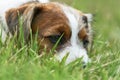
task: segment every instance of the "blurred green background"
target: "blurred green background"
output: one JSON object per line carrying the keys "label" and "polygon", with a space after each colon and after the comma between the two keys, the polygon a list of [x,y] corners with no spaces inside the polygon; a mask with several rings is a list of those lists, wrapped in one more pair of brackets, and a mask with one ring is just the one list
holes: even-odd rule
{"label": "blurred green background", "polygon": [[83,68],[79,59],[72,63],[66,66],[64,65],[64,61],[60,63],[60,62],[55,61],[53,57],[44,55],[41,58],[38,54],[37,56],[37,51],[35,48],[36,45],[32,45],[32,43],[28,48],[26,45],[21,47],[20,48],[13,45],[14,42],[10,41],[11,42],[5,45],[3,45],[0,40],[0,80],[120,80],[120,8],[120,0],[56,0],[62,3],[65,3],[86,13],[90,13],[94,14],[92,25],[93,32],[94,36],[93,40],[94,44],[93,43],[92,51],[87,54],[91,57],[92,62],[87,65],[83,70]]}

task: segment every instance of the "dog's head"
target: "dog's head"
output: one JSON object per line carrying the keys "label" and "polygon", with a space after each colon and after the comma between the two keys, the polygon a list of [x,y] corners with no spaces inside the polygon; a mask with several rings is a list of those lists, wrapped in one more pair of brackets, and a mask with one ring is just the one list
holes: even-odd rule
{"label": "dog's head", "polygon": [[59,40],[59,42],[56,48],[56,52],[57,51],[55,55],[57,58],[57,59],[61,61],[64,56],[68,53],[69,53],[66,63],[70,63],[70,62],[75,60],[75,59],[83,57],[83,60],[86,64],[89,60],[87,53],[87,48],[89,43],[91,43],[91,29],[90,25],[91,19],[92,16],[89,14],[85,14],[75,9],[68,6],[57,3],[43,3],[33,2],[35,3],[30,3],[24,4],[17,8],[11,9],[10,10],[6,12],[6,20],[9,30],[13,35],[17,32],[18,35],[19,33],[19,18],[21,19],[22,17],[23,27],[24,37],[26,41],[28,41],[30,36],[30,32],[31,30],[33,35],[37,33],[38,33],[38,35],[37,37],[40,48],[45,48],[49,51],[51,50],[58,40]]}

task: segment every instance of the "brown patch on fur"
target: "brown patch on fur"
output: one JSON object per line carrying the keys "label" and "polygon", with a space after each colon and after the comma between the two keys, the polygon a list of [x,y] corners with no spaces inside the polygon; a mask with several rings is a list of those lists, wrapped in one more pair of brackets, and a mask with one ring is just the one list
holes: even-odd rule
{"label": "brown patch on fur", "polygon": [[[24,38],[26,42],[27,42],[27,41],[29,37],[31,27],[31,23],[34,15],[34,11],[35,7],[30,7],[32,6],[24,5],[26,6],[21,6],[18,8],[13,8],[11,9],[6,12],[6,16],[4,17],[6,17],[6,21],[8,26],[8,28],[12,35],[16,35],[18,38],[20,31],[20,27],[22,26],[22,30],[24,34]],[[22,24],[21,23],[22,21]]]}
{"label": "brown patch on fur", "polygon": [[86,48],[87,51],[88,49],[88,48],[91,42],[91,38],[90,40],[91,37],[92,36],[88,35],[88,29],[85,27],[83,27],[80,31],[78,35],[83,44],[84,48]]}
{"label": "brown patch on fur", "polygon": [[[54,4],[50,3],[52,4],[45,4],[43,8],[40,12],[38,10],[38,12],[34,19],[33,18],[32,27],[32,31],[34,35],[38,30],[39,39],[38,37],[38,39],[40,46],[45,46],[48,48],[46,49],[50,49],[55,45],[51,43],[48,37],[51,36],[57,35],[61,35],[64,34],[64,36],[63,36],[65,40],[69,40],[70,39],[70,35],[71,35],[70,29],[68,25],[68,21],[66,17],[60,9],[59,7]],[[43,39],[45,40],[42,40]]]}
{"label": "brown patch on fur", "polygon": [[16,26],[20,26],[18,25],[19,23],[18,19],[21,14],[23,14],[24,10],[28,7],[26,6],[24,6],[17,9],[15,8],[9,10],[9,11],[6,12],[6,17],[5,15],[7,24],[9,27],[8,27],[10,32],[13,34],[14,34],[16,30]]}
{"label": "brown patch on fur", "polygon": [[87,33],[86,28],[83,27],[80,31],[78,35],[81,40],[83,40],[88,36]]}
{"label": "brown patch on fur", "polygon": [[[54,3],[38,3],[34,2],[36,3],[29,3],[21,5],[19,8],[10,9],[10,10],[6,12],[6,16],[7,24],[11,33],[14,35],[16,31],[18,32],[19,34],[19,27],[18,14],[19,12],[20,17],[23,16],[23,27],[25,31],[24,34],[25,32],[24,36],[25,38],[29,36],[30,32],[30,29],[28,28],[31,28],[33,36],[38,32],[38,41],[40,48],[40,49],[46,47],[48,51],[53,48],[52,47],[56,44],[51,43],[50,39],[48,38],[49,36],[60,35],[64,34],[63,37],[65,42],[70,39],[71,33],[70,27],[69,27],[67,18],[66,17],[60,7]],[[56,48],[58,48],[62,45],[58,45],[58,47]],[[17,26],[17,30],[16,30],[16,26]],[[31,11],[31,15],[30,13]]]}

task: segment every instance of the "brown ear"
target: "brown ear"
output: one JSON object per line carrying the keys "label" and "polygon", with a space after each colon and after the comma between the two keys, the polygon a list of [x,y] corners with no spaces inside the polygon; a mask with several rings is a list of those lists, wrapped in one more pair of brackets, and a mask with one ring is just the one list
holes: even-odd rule
{"label": "brown ear", "polygon": [[21,31],[19,31],[21,26],[20,22],[22,22],[22,29],[24,30],[22,30],[24,33],[24,37],[25,41],[27,41],[29,37],[30,33],[32,20],[34,16],[37,11],[37,6],[33,5],[26,5],[18,8],[10,9],[10,10],[6,12],[6,20],[8,27],[8,28],[12,35],[14,35],[16,32],[17,36],[19,36],[19,32]]}

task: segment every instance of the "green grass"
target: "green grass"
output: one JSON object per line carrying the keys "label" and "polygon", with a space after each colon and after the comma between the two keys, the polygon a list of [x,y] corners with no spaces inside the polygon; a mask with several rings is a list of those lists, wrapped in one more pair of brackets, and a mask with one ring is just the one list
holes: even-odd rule
{"label": "green grass", "polygon": [[91,63],[87,65],[87,67],[83,69],[80,60],[76,60],[76,61],[66,66],[64,65],[64,61],[60,63],[59,61],[54,60],[54,57],[43,54],[43,56],[39,55],[37,55],[37,49],[36,42],[35,42],[28,46],[24,45],[21,47],[14,43],[14,40],[10,40],[10,43],[2,44],[1,40],[0,43],[0,80],[119,80],[120,78],[120,23],[119,25],[120,19],[120,9],[119,11],[120,5],[119,6],[120,0],[75,0],[71,3],[68,2],[70,1],[65,1],[69,4],[74,7],[83,11],[83,12],[87,12],[95,14],[94,18],[94,22],[91,24],[94,26],[92,26],[94,34],[94,44],[90,53],[89,51],[89,55],[92,61]]}

